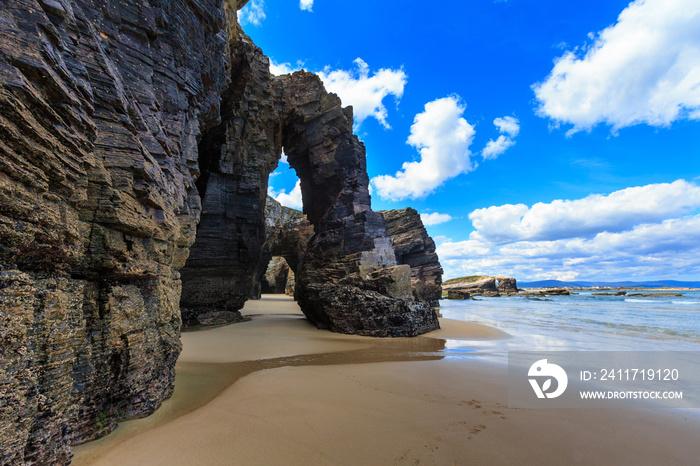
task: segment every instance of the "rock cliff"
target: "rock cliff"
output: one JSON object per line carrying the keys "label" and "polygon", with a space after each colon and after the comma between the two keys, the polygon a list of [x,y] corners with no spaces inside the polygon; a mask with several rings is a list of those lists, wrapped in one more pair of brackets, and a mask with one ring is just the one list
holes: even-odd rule
{"label": "rock cliff", "polygon": [[197,141],[203,131],[219,123],[219,97],[230,81],[229,47],[237,41],[234,1],[201,0],[186,3],[173,0],[4,0],[0,9],[0,391],[0,463],[62,464],[71,460],[70,446],[111,432],[118,420],[148,414],[172,393],[175,362],[180,351],[180,275],[199,220],[200,200],[194,184],[199,173]]}
{"label": "rock cliff", "polygon": [[[297,297],[306,316],[319,327],[341,332],[380,336],[412,336],[438,327],[437,317],[430,306],[413,298],[410,265],[399,265],[383,216],[371,210],[364,147],[352,133],[352,108],[343,109],[337,96],[327,93],[318,77],[304,71],[281,77],[270,77],[268,59],[239,29],[235,14],[245,0],[3,0],[0,12],[0,395],[0,463],[68,464],[72,445],[108,434],[120,420],[149,414],[172,394],[175,362],[180,352],[181,313],[192,325],[235,320],[245,300],[260,293],[258,283],[264,255],[283,255],[296,272]],[[306,219],[298,218],[298,231],[275,233],[265,225],[266,208],[275,209],[266,197],[268,174],[275,169],[283,147],[301,180]]]}
{"label": "rock cliff", "polygon": [[269,61],[247,36],[241,35],[231,52],[231,84],[221,97],[221,123],[203,133],[199,146],[199,167],[202,173],[196,184],[202,200],[202,213],[194,244],[182,273],[183,288],[181,302],[183,317],[187,325],[201,324],[200,314],[207,318],[215,315],[225,320],[235,321],[245,301],[256,294],[256,276],[265,235],[265,204],[269,173],[275,169],[282,150],[280,121],[283,102],[282,88],[269,73]]}

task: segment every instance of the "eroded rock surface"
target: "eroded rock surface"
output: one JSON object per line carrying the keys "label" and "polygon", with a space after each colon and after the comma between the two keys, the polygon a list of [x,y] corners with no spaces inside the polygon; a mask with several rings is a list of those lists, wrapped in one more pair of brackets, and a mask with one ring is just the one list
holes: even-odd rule
{"label": "eroded rock surface", "polygon": [[517,282],[515,278],[511,277],[500,276],[496,278],[496,285],[499,292],[501,294],[509,295],[518,293]]}
{"label": "eroded rock surface", "polygon": [[[272,78],[267,71],[268,60],[257,47],[244,38],[239,41],[232,61],[233,89],[223,95],[221,125],[204,135],[200,149],[203,178],[197,183],[203,198],[203,214],[191,255],[183,272],[183,317],[213,311],[224,312],[237,311],[249,297],[259,295],[258,283],[272,255],[284,256],[295,274],[295,294],[305,315],[319,327],[340,332],[379,336],[412,336],[437,328],[437,317],[429,305],[414,300],[410,279],[410,266],[397,263],[383,216],[371,210],[364,146],[352,133],[352,108],[342,108],[339,97],[326,92],[317,75],[302,71]],[[290,165],[299,176],[304,204],[303,215],[280,206],[265,196],[268,175],[275,168],[283,147]],[[333,296],[346,286],[342,296],[367,293],[362,299],[374,303],[362,310]],[[266,204],[268,221],[263,225],[263,208]],[[411,310],[401,318],[398,308]],[[392,319],[380,314],[385,307]]]}
{"label": "eroded rock surface", "polygon": [[102,436],[114,428],[118,420],[151,413],[172,393],[175,362],[180,351],[180,273],[194,238],[201,204],[194,185],[198,172],[197,138],[203,130],[219,122],[219,98],[229,79],[229,28],[236,28],[234,3],[217,1],[123,0],[4,0],[0,9],[0,394],[0,464],[64,464],[72,458],[70,445]]}
{"label": "eroded rock surface", "polygon": [[411,208],[387,211],[381,211],[387,224],[387,231],[391,239],[398,264],[408,264],[411,269],[411,284],[413,296],[416,300],[425,302],[435,307],[439,305],[442,294],[442,277],[443,271],[436,253],[435,243],[428,234],[417,211]]}

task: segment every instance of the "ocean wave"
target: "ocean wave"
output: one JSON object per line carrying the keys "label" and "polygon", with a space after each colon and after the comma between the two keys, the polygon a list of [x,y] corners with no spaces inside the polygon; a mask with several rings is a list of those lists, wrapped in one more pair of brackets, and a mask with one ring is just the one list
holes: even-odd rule
{"label": "ocean wave", "polygon": [[694,305],[700,306],[700,302],[696,301],[671,301],[672,304]]}
{"label": "ocean wave", "polygon": [[659,302],[661,301],[655,300],[648,300],[631,298],[627,298],[623,301],[628,302],[635,302],[654,303]]}

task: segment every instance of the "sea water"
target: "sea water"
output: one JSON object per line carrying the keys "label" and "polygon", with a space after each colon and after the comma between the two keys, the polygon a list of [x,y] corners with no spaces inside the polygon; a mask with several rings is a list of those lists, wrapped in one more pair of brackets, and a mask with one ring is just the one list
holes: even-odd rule
{"label": "sea water", "polygon": [[681,291],[682,297],[668,296],[648,297],[594,295],[590,290],[567,296],[549,296],[545,298],[535,298],[522,296],[478,297],[473,300],[441,300],[440,312],[443,317],[488,325],[500,329],[509,334],[512,338],[488,342],[468,342],[448,339],[445,351],[447,357],[459,357],[464,354],[488,356],[502,361],[508,350],[527,351],[569,351],[573,350],[624,351],[700,351],[700,291]]}

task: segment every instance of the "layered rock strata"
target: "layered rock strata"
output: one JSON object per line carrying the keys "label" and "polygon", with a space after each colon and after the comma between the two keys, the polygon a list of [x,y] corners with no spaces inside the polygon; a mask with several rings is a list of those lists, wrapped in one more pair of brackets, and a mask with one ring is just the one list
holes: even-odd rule
{"label": "layered rock strata", "polygon": [[417,211],[411,208],[387,211],[381,212],[387,224],[387,231],[391,239],[398,264],[408,264],[411,269],[411,282],[412,292],[415,299],[437,307],[442,295],[442,277],[443,271],[438,258],[434,241],[428,234]]}
{"label": "layered rock strata", "polygon": [[283,102],[282,88],[269,73],[269,61],[247,36],[241,35],[231,52],[231,85],[222,95],[220,124],[204,132],[199,145],[199,166],[201,173],[196,186],[202,199],[202,213],[195,241],[186,264],[182,271],[183,288],[181,302],[183,320],[186,325],[201,325],[203,320],[215,317],[220,320],[237,321],[240,317],[238,311],[249,297],[259,294],[256,278],[265,237],[265,208],[269,173],[275,169],[282,150],[280,120]]}
{"label": "layered rock strata", "polygon": [[180,351],[180,273],[194,238],[201,204],[194,183],[199,173],[197,140],[201,133],[219,122],[219,99],[230,78],[229,41],[235,42],[235,2],[150,0],[4,0],[0,9],[0,394],[0,464],[65,464],[72,456],[70,446],[111,432],[118,420],[148,414],[172,393],[175,362]]}
{"label": "layered rock strata", "polygon": [[318,77],[310,73],[298,72],[279,78],[284,88],[286,108],[283,123],[283,145],[291,167],[295,169],[300,179],[305,213],[315,232],[309,243],[296,277],[296,296],[304,315],[319,327],[339,332],[373,336],[414,336],[439,327],[437,316],[430,305],[413,300],[410,284],[410,266],[397,263],[383,216],[371,210],[364,146],[352,132],[352,108],[343,108],[337,95],[327,93]]}

